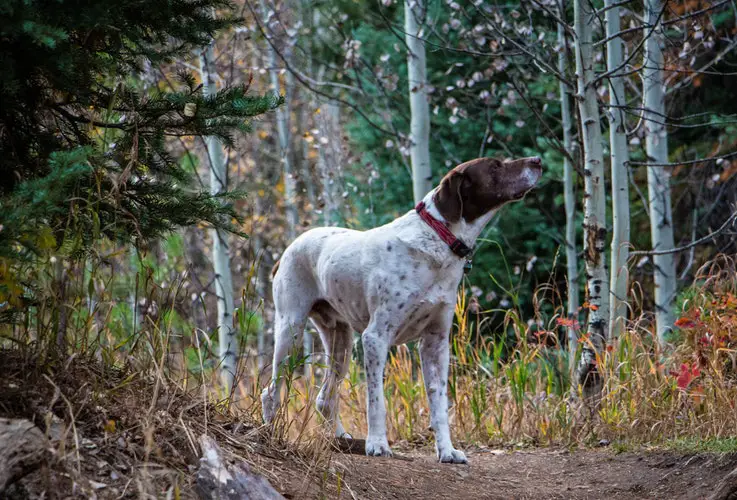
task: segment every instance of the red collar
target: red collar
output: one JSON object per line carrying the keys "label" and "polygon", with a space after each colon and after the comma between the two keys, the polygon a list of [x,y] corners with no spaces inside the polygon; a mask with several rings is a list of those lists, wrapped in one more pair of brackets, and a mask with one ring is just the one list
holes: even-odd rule
{"label": "red collar", "polygon": [[449,247],[453,253],[462,258],[466,258],[472,252],[472,248],[468,247],[462,240],[456,237],[446,224],[435,218],[427,211],[425,203],[421,200],[414,208],[422,220],[430,226]]}

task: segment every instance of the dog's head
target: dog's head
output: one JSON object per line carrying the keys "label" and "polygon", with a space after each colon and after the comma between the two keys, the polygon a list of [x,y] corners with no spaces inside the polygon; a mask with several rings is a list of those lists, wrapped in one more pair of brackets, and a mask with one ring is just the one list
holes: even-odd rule
{"label": "dog's head", "polygon": [[471,222],[492,210],[496,209],[508,202],[522,199],[527,192],[532,189],[542,174],[542,162],[538,156],[513,160],[500,160],[492,158],[481,158],[469,161],[455,167],[444,177],[434,195],[434,203],[441,214],[448,222],[455,223],[462,218],[467,222]]}

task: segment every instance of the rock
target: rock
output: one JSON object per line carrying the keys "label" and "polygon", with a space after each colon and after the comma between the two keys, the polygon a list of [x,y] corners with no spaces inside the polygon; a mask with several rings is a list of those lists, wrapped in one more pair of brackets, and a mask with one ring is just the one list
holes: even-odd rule
{"label": "rock", "polygon": [[23,419],[16,419],[0,418],[0,497],[11,484],[37,469],[48,460],[50,454],[49,449],[49,443],[43,432],[30,421]]}
{"label": "rock", "polygon": [[228,464],[224,457],[221,449],[211,437],[202,434],[199,441],[202,453],[196,481],[196,490],[199,497],[203,499],[212,500],[230,499],[235,500],[277,500],[284,499],[265,478],[250,471],[250,467],[246,463]]}

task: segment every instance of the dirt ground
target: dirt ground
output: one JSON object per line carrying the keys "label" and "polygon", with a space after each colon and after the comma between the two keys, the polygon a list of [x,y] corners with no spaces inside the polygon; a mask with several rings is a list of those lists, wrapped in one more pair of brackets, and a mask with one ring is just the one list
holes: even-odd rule
{"label": "dirt ground", "polygon": [[77,361],[51,373],[51,369],[15,352],[0,351],[0,417],[30,421],[47,436],[49,454],[45,464],[19,479],[0,499],[143,498],[197,498],[194,485],[200,463],[197,437],[204,434],[215,438],[229,462],[243,464],[264,477],[288,499],[331,498],[360,499],[477,499],[633,499],[637,498],[692,499],[707,498],[721,480],[737,467],[737,455],[682,454],[671,451],[645,451],[617,453],[610,447],[569,451],[563,448],[534,448],[518,450],[465,449],[470,465],[440,465],[429,447],[410,449],[395,446],[395,458],[372,458],[335,452],[322,448],[319,454],[290,449],[271,440],[270,435],[259,423],[225,413],[210,405],[203,407],[201,395],[181,392],[176,386],[158,387],[155,381],[100,369],[96,363]]}
{"label": "dirt ground", "polygon": [[648,498],[671,499],[707,499],[717,483],[737,465],[737,456],[684,455],[668,452],[615,453],[608,449],[570,451],[549,449],[532,449],[523,451],[477,450],[468,452],[469,465],[439,465],[427,451],[406,453],[392,459],[336,454],[333,458],[333,468],[344,472],[342,484],[338,488],[333,484],[325,484],[322,492],[315,491],[306,496],[305,485],[295,481],[279,481],[274,484],[286,497],[295,499],[308,497],[386,499],[448,498],[511,499],[633,499]]}

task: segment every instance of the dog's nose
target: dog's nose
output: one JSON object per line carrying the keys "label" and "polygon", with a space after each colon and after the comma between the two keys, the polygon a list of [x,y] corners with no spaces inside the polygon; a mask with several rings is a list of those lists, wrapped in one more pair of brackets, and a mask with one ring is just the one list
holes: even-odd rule
{"label": "dog's nose", "polygon": [[541,159],[539,156],[529,157],[529,162],[533,164],[538,166],[541,165],[542,160]]}

